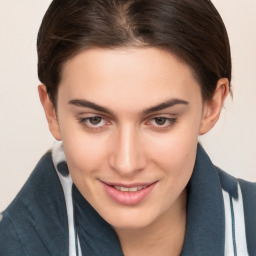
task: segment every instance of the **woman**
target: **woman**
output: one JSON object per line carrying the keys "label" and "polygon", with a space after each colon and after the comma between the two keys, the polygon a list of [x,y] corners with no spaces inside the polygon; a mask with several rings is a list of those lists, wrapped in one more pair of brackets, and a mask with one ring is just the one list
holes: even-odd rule
{"label": "woman", "polygon": [[0,226],[0,255],[162,255],[256,255],[256,248],[253,240],[256,234],[256,224],[254,218],[256,188],[254,184],[235,179],[213,165],[204,150],[198,143],[198,136],[207,133],[217,122],[225,99],[230,90],[231,74],[231,61],[229,44],[225,27],[218,13],[209,0],[153,0],[116,1],[112,0],[68,0],[64,1],[54,0],[46,13],[38,34],[38,74],[42,84],[38,89],[51,133],[59,143],[41,159],[31,176],[17,197],[4,213]]}

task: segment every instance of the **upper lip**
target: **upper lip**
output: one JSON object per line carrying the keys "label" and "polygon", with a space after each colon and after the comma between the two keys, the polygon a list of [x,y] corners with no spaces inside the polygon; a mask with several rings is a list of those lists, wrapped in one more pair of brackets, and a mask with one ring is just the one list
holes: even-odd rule
{"label": "upper lip", "polygon": [[148,186],[153,184],[157,182],[158,181],[150,182],[139,182],[128,184],[122,183],[118,183],[110,182],[100,181],[110,186],[116,186],[130,188],[135,187],[139,187]]}

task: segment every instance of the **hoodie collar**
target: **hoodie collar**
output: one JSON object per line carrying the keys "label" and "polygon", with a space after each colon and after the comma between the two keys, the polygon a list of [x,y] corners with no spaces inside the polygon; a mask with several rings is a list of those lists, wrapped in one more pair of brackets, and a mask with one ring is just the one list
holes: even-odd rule
{"label": "hoodie collar", "polygon": [[187,219],[185,239],[181,256],[201,255],[214,256],[218,255],[219,256],[224,255],[225,233],[225,219],[224,204],[221,186],[217,171],[210,159],[200,144],[198,144],[196,160],[193,173],[187,187],[188,191],[187,210]]}
{"label": "hoodie collar", "polygon": [[[219,256],[224,255],[225,233],[225,221],[224,204],[221,186],[217,171],[210,159],[200,144],[198,144],[196,159],[193,173],[187,187],[188,192],[187,205],[187,219],[185,239],[181,256],[203,255],[212,256]],[[79,238],[82,251],[90,255],[124,256],[123,255],[119,240],[116,234],[112,228],[93,208],[84,198],[73,184],[72,193],[74,209],[75,228]]]}

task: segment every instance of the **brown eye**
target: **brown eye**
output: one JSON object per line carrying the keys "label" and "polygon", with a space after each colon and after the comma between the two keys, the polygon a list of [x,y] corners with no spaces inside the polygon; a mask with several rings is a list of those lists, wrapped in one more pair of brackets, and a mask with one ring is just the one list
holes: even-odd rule
{"label": "brown eye", "polygon": [[163,117],[156,117],[158,118],[154,118],[156,124],[162,126],[160,125],[164,125],[166,123],[167,119]]}
{"label": "brown eye", "polygon": [[148,122],[144,123],[152,129],[156,131],[163,132],[163,131],[167,131],[173,126],[174,126],[177,120],[177,118],[170,118],[163,116],[158,116],[146,121]]}
{"label": "brown eye", "polygon": [[101,117],[96,116],[94,117],[89,118],[89,121],[92,125],[96,125],[100,123],[102,119]]}
{"label": "brown eye", "polygon": [[103,131],[108,128],[111,124],[111,121],[108,120],[103,117],[99,116],[90,116],[92,117],[79,118],[78,121],[84,127],[90,131],[94,132],[98,132]]}

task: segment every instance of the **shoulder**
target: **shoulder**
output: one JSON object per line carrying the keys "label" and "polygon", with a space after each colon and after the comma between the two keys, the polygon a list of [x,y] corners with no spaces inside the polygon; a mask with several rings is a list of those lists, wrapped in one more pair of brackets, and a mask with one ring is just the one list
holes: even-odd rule
{"label": "shoulder", "polygon": [[256,211],[256,183],[247,181],[245,180],[236,178],[232,176],[226,172],[217,167],[216,168],[219,177],[222,189],[228,193],[232,198],[237,199],[238,199],[239,195],[239,189],[241,192],[243,203],[245,213],[246,211],[246,216],[251,214],[255,215]]}
{"label": "shoulder", "polygon": [[[47,152],[40,160],[23,187],[14,200],[2,214],[2,219],[0,223],[0,255],[11,256],[15,255],[38,256],[56,255],[60,252],[68,251],[68,226],[67,222],[65,201],[62,188],[52,161],[51,153]],[[66,256],[66,253],[61,254]]]}
{"label": "shoulder", "polygon": [[[236,178],[230,175],[217,167],[216,167],[219,177],[221,185],[223,191],[223,195],[225,207],[226,223],[226,228],[228,224],[227,221],[232,220],[232,231],[235,235],[237,239],[236,240],[237,250],[242,247],[242,241],[244,241],[244,237],[246,237],[246,242],[244,242],[248,251],[249,252],[243,255],[256,255],[256,247],[255,243],[256,231],[256,220],[255,216],[256,212],[256,183],[251,182]],[[227,215],[231,215],[230,219]]]}
{"label": "shoulder", "polygon": [[256,200],[254,200],[254,202],[251,201],[253,198],[256,199],[256,183],[251,182],[243,180],[244,179],[238,179],[238,181],[241,187],[241,189],[243,193],[244,201],[249,201],[251,205],[253,202],[256,206]]}
{"label": "shoulder", "polygon": [[256,255],[256,247],[255,243],[256,231],[256,217],[255,219],[256,211],[256,183],[249,182],[241,179],[239,179],[239,184],[241,188],[243,200],[244,212],[245,218],[246,234],[249,253],[249,255]]}
{"label": "shoulder", "polygon": [[[216,168],[217,172],[219,177],[222,188],[230,194],[233,196],[231,197],[237,198],[238,192],[238,185],[241,190],[243,197],[244,202],[249,200],[250,202],[253,198],[256,199],[256,183],[247,181],[242,179],[236,178],[232,176],[226,172],[221,169],[217,167]],[[256,206],[256,201],[256,200],[254,200],[255,202],[254,202]],[[251,201],[250,205],[252,203]]]}
{"label": "shoulder", "polygon": [[0,250],[0,255],[11,256],[15,255],[18,256],[27,255],[27,254],[18,235],[14,225],[13,224],[6,214],[2,215],[1,213],[0,218],[0,239],[1,243]]}

